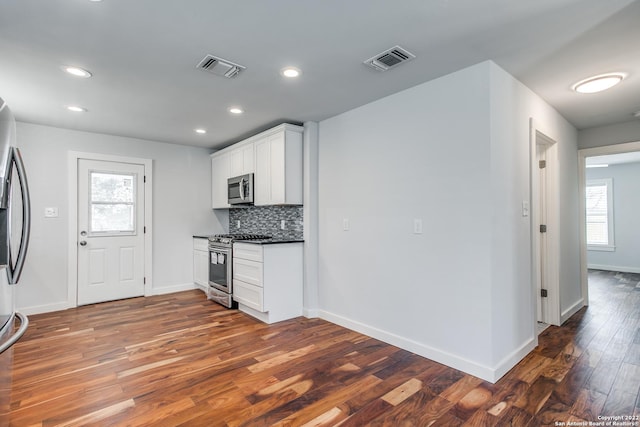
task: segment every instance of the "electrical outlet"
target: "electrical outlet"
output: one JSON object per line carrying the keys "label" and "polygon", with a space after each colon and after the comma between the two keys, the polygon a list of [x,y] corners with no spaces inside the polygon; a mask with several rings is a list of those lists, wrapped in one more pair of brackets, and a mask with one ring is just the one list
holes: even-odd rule
{"label": "electrical outlet", "polygon": [[237,223],[236,228],[239,229],[240,229],[241,225],[241,224],[240,220],[237,220]]}
{"label": "electrical outlet", "polygon": [[529,202],[527,201],[523,201],[522,204],[522,216],[524,217],[528,217],[529,215]]}
{"label": "electrical outlet", "polygon": [[286,223],[284,219],[282,221],[281,219],[281,223],[280,226],[281,230],[285,230],[286,228]]}
{"label": "electrical outlet", "polygon": [[423,232],[423,226],[422,219],[414,219],[414,234],[422,234]]}
{"label": "electrical outlet", "polygon": [[348,231],[350,227],[349,219],[348,218],[344,218],[343,221],[343,231]]}

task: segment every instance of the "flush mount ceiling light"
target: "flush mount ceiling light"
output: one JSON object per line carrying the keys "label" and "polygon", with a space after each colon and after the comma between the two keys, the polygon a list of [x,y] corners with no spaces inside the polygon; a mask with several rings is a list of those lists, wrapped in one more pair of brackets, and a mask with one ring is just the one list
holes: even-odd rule
{"label": "flush mount ceiling light", "polygon": [[196,129],[195,128],[195,132],[199,134],[205,134],[208,132],[204,129],[200,128]]}
{"label": "flush mount ceiling light", "polygon": [[238,107],[232,107],[227,110],[231,113],[235,115],[239,115],[243,113],[244,111],[242,108]]}
{"label": "flush mount ceiling light", "polygon": [[72,105],[70,105],[66,107],[68,111],[79,113],[88,111],[86,108],[78,106]]}
{"label": "flush mount ceiling light", "polygon": [[605,168],[609,166],[608,164],[588,164],[587,163],[586,168]]}
{"label": "flush mount ceiling light", "polygon": [[579,93],[597,93],[608,89],[620,83],[626,76],[624,73],[610,73],[601,75],[590,77],[579,82],[573,85],[573,90]]}
{"label": "flush mount ceiling light", "polygon": [[88,78],[92,76],[92,73],[82,68],[73,66],[62,66],[63,70],[69,74],[73,75],[74,76],[84,78]]}
{"label": "flush mount ceiling light", "polygon": [[287,68],[283,68],[280,72],[284,77],[290,78],[294,78],[300,76],[301,72],[301,70],[295,67],[285,67]]}

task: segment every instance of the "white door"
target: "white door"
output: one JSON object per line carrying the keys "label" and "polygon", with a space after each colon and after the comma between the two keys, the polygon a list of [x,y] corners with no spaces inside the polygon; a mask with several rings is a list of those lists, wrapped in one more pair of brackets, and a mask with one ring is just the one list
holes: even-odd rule
{"label": "white door", "polygon": [[78,280],[77,303],[81,305],[126,298],[144,295],[144,185],[145,165],[104,161],[78,159],[78,227],[77,231],[78,251]]}

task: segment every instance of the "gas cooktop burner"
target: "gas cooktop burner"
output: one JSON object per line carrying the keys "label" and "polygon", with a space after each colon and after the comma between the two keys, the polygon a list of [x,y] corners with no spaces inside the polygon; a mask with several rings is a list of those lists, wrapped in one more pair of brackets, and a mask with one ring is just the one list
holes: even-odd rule
{"label": "gas cooktop burner", "polygon": [[210,237],[209,240],[211,242],[218,242],[229,243],[234,241],[249,240],[262,240],[271,239],[272,236],[256,234],[219,234]]}

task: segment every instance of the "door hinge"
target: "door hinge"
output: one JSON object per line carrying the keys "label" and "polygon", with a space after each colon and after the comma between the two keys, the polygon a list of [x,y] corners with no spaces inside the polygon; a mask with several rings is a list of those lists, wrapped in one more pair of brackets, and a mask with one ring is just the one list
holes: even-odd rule
{"label": "door hinge", "polygon": [[143,284],[146,284],[146,277],[143,277]]}
{"label": "door hinge", "polygon": [[539,168],[542,169],[546,168],[546,160],[540,160],[539,163]]}
{"label": "door hinge", "polygon": [[541,224],[540,227],[540,233],[546,233],[547,231],[547,225]]}
{"label": "door hinge", "polygon": [[547,289],[541,289],[541,297],[548,297],[548,293]]}
{"label": "door hinge", "polygon": [[143,183],[146,183],[146,175],[144,175],[143,178]]}
{"label": "door hinge", "polygon": [[143,226],[143,234],[146,234],[146,226]]}

